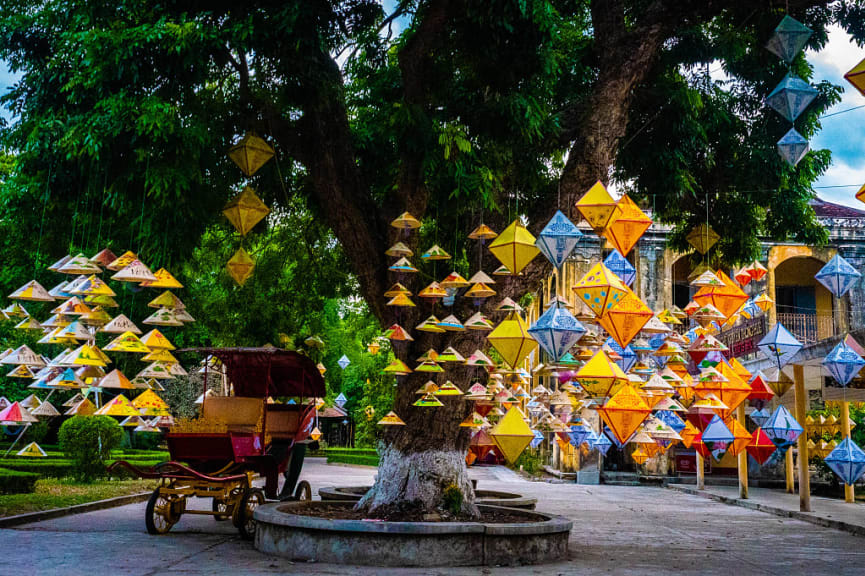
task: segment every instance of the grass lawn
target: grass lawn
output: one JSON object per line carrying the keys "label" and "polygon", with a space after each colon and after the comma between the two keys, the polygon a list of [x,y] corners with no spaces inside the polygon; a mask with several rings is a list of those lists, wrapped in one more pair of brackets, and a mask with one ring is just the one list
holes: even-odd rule
{"label": "grass lawn", "polygon": [[137,479],[131,480],[100,480],[90,484],[82,484],[70,479],[59,479],[47,478],[37,480],[35,493],[28,494],[0,495],[0,517],[64,507],[120,496],[151,491],[155,488],[157,481]]}

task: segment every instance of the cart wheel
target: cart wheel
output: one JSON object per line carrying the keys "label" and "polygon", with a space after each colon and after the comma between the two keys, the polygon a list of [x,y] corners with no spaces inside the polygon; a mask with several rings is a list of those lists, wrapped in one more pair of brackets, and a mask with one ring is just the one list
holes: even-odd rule
{"label": "cart wheel", "polygon": [[147,532],[153,535],[166,534],[179,520],[183,510],[177,502],[173,502],[157,488],[153,493],[148,501],[146,508],[145,520]]}
{"label": "cart wheel", "polygon": [[235,526],[237,527],[242,537],[247,540],[253,540],[255,536],[256,522],[253,515],[256,508],[265,503],[265,497],[262,490],[258,489],[251,489],[245,493],[235,510],[233,518]]}
{"label": "cart wheel", "polygon": [[312,501],[312,494],[311,485],[306,481],[300,481],[297,486],[294,495],[294,499],[300,501]]}
{"label": "cart wheel", "polygon": [[230,519],[231,515],[229,512],[229,507],[227,501],[222,499],[213,498],[212,503],[212,511],[221,513],[213,516],[214,520],[219,521],[225,521]]}

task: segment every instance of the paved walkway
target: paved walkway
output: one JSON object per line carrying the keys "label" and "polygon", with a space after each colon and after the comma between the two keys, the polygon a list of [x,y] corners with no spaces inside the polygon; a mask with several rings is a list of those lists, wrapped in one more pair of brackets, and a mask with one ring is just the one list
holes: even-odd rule
{"label": "paved walkway", "polygon": [[789,494],[785,491],[755,488],[749,488],[749,498],[745,500],[739,499],[738,486],[706,486],[705,490],[700,491],[693,485],[669,485],[672,489],[717,500],[726,503],[798,519],[821,526],[835,528],[865,537],[865,503],[847,503],[842,500],[811,496],[811,512],[801,512],[798,493]]}
{"label": "paved walkway", "polygon": [[[495,574],[509,576],[523,575],[668,574],[717,575],[862,575],[865,571],[865,539],[842,532],[661,488],[601,486],[499,480],[498,475],[514,480],[512,476],[492,467],[473,470],[483,489],[514,491],[539,498],[539,510],[565,515],[575,519],[568,562],[520,568],[389,569],[292,562],[259,554],[250,543],[240,540],[230,524],[205,517],[185,516],[168,536],[147,536],[144,527],[144,503],[46,521],[0,531],[0,575],[173,576],[251,576],[277,574],[387,576]],[[321,459],[309,459],[302,475],[316,489],[323,486],[364,485],[373,481],[374,468],[327,466]]]}

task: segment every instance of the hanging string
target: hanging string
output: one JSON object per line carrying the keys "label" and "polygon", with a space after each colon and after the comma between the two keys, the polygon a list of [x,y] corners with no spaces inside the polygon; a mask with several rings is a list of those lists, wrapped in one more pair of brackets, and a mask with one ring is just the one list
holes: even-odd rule
{"label": "hanging string", "polygon": [[81,194],[81,188],[79,184],[79,186],[75,203],[75,211],[72,218],[72,227],[68,249],[68,253],[72,254],[71,253],[73,249],[75,234],[77,226],[78,220],[78,205],[80,200]]}
{"label": "hanging string", "polygon": [[43,235],[44,223],[47,205],[48,200],[50,196],[50,185],[52,169],[52,165],[49,165],[48,172],[48,176],[46,182],[45,190],[43,194],[43,202],[42,213],[40,221],[39,234],[36,255],[34,265],[34,275],[37,273],[40,267],[40,258],[41,244]]}
{"label": "hanging string", "polygon": [[96,250],[99,251],[101,243],[101,232],[103,221],[103,217],[105,201],[107,193],[107,184],[108,170],[106,169],[104,178],[103,187],[103,191],[102,196],[100,199],[100,212],[96,245]]}
{"label": "hanging string", "polygon": [[148,153],[145,170],[145,176],[142,191],[142,201],[141,206],[139,227],[138,242],[138,247],[137,251],[140,257],[143,239],[144,211],[146,200],[147,188],[149,180],[149,175],[150,153]]}

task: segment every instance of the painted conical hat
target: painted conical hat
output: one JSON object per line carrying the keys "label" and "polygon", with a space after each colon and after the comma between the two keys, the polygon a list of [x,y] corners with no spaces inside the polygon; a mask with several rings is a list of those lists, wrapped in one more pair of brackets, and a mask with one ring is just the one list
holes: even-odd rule
{"label": "painted conical hat", "polygon": [[107,248],[102,250],[90,258],[90,261],[102,267],[106,267],[116,260],[117,260],[117,256],[109,249]]}
{"label": "painted conical hat", "polygon": [[38,355],[26,345],[22,345],[11,353],[2,359],[0,363],[10,365],[19,365],[36,366],[41,367],[46,365],[46,362]]}
{"label": "painted conical hat", "polygon": [[161,308],[142,321],[144,323],[142,324],[164,326],[181,326],[184,324],[177,319],[173,311],[167,308]]}
{"label": "painted conical hat", "polygon": [[37,407],[32,410],[31,414],[35,416],[42,417],[52,418],[60,415],[60,413],[51,403],[46,400]]}
{"label": "painted conical hat", "polygon": [[54,297],[50,295],[48,291],[40,284],[36,280],[32,280],[8,296],[10,299],[41,302],[49,302],[54,301]]}
{"label": "painted conical hat", "polygon": [[98,386],[99,388],[128,389],[133,389],[135,388],[126,376],[119,370],[115,369],[99,381]]}
{"label": "painted conical hat", "polygon": [[108,269],[114,271],[119,271],[121,270],[137,259],[137,255],[131,251],[127,251],[119,257],[105,267]]}
{"label": "painted conical hat", "polygon": [[86,275],[102,273],[102,269],[83,254],[80,253],[75,256],[70,258],[61,266],[57,270],[57,272],[65,274],[73,274],[77,275],[81,274]]}
{"label": "painted conical hat", "polygon": [[148,353],[152,350],[137,336],[131,332],[125,332],[117,337],[104,347],[106,351],[128,352],[141,353]]}
{"label": "painted conical hat", "polygon": [[155,308],[168,308],[170,309],[185,308],[185,306],[181,300],[169,290],[166,290],[157,297],[148,303],[148,307]]}
{"label": "painted conical hat", "polygon": [[150,349],[157,349],[176,350],[175,346],[157,329],[154,329],[141,337],[141,341]]}
{"label": "painted conical hat", "polygon": [[15,454],[20,457],[47,457],[46,452],[35,442],[31,442]]}
{"label": "painted conical hat", "polygon": [[154,281],[146,281],[141,284],[142,286],[152,288],[183,288],[183,285],[168,271],[164,268],[161,268],[153,274],[158,279]]}
{"label": "painted conical hat", "polygon": [[75,285],[71,290],[67,287],[66,292],[75,295],[90,295],[115,296],[116,294],[102,279],[95,275],[92,275],[84,281]]}
{"label": "painted conical hat", "polygon": [[142,331],[127,317],[123,314],[120,314],[100,329],[100,332],[121,334],[125,332],[130,332],[137,335],[142,334]]}
{"label": "painted conical hat", "polygon": [[110,277],[118,281],[137,283],[148,281],[157,281],[156,277],[148,267],[144,263],[137,259],[135,259],[128,265]]}

